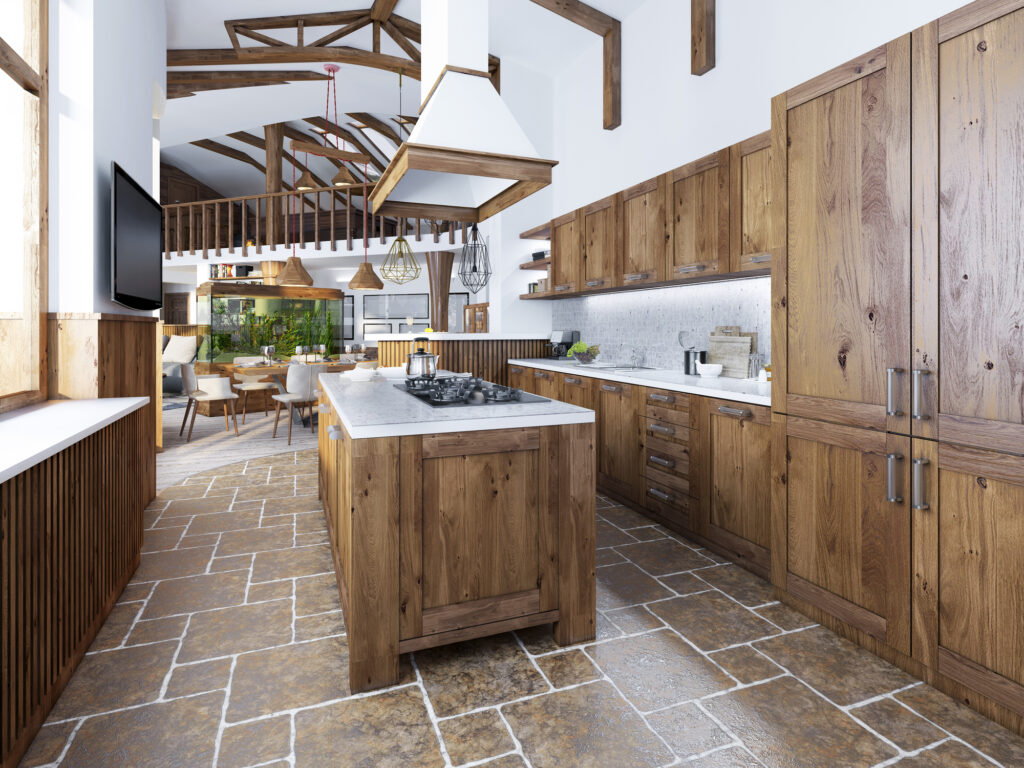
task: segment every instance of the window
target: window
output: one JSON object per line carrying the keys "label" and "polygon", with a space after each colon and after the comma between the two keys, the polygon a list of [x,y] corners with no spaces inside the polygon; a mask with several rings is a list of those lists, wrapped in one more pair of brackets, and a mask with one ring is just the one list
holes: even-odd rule
{"label": "window", "polygon": [[0,249],[4,271],[0,286],[0,413],[46,398],[47,204],[47,0],[6,0],[0,4],[0,112],[10,159],[0,191]]}

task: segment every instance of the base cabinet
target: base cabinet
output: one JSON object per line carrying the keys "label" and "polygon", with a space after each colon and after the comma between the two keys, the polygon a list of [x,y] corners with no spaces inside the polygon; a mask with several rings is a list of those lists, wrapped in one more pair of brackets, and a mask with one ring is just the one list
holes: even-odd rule
{"label": "base cabinet", "polygon": [[638,402],[642,388],[627,384],[600,380],[596,383],[597,439],[600,446],[597,467],[597,484],[623,498],[634,502],[638,500],[640,478],[637,469],[643,447],[638,414]]}
{"label": "base cabinet", "polygon": [[771,509],[770,502],[770,478],[771,418],[769,408],[708,398],[699,398],[698,418],[701,449],[704,493],[701,502],[701,528],[704,536],[727,550],[735,561],[765,578],[769,578]]}

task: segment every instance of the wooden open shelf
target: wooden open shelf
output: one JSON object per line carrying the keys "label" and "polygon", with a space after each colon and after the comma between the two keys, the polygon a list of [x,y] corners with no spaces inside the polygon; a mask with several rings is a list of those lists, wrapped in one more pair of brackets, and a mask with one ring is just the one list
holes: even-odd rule
{"label": "wooden open shelf", "polygon": [[550,256],[543,259],[529,261],[520,264],[520,269],[525,270],[547,270],[550,266],[551,260]]}
{"label": "wooden open shelf", "polygon": [[549,221],[525,231],[520,234],[520,239],[550,240],[551,234],[551,225]]}
{"label": "wooden open shelf", "polygon": [[246,276],[244,277],[235,277],[213,278],[208,278],[208,281],[213,282],[232,282],[240,280],[261,280],[264,278],[261,276]]}
{"label": "wooden open shelf", "polygon": [[533,293],[521,294],[519,298],[524,300],[543,299],[550,298],[556,295],[551,291],[546,292],[537,292]]}

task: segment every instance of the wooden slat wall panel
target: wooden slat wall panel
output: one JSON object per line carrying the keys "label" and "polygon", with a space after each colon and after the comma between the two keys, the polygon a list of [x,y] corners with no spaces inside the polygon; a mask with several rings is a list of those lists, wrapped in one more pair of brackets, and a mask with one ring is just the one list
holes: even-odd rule
{"label": "wooden slat wall panel", "polygon": [[[432,340],[429,346],[431,352],[439,355],[438,367],[455,372],[471,372],[473,375],[498,384],[508,385],[507,360],[514,358],[540,358],[546,356],[546,340]],[[380,341],[378,345],[379,364],[384,367],[404,366],[411,347],[411,341]]]}
{"label": "wooden slat wall panel", "polygon": [[145,483],[138,481],[156,461],[151,419],[143,407],[0,485],[2,536],[0,543],[0,657],[2,664],[0,708],[3,768],[15,767],[45,719],[138,564],[143,532],[143,511],[149,499]]}

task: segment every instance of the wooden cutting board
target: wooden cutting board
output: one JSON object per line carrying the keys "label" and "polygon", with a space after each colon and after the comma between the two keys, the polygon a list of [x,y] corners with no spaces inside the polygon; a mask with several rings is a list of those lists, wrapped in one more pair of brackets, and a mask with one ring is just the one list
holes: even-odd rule
{"label": "wooden cutting board", "polygon": [[712,334],[709,338],[708,362],[721,364],[723,368],[722,375],[735,378],[746,378],[748,374],[749,358],[752,347],[752,338],[748,335],[724,335]]}

